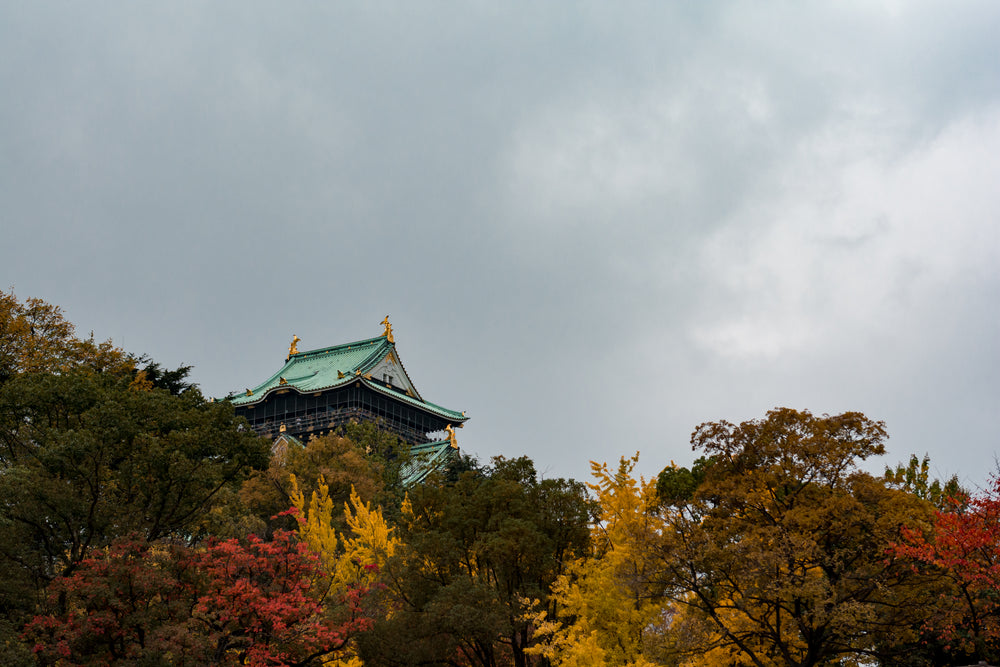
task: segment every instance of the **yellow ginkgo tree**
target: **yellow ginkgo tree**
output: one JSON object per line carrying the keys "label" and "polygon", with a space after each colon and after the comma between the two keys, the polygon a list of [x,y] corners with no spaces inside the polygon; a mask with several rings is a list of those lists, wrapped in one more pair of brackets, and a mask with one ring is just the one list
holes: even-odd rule
{"label": "yellow ginkgo tree", "polygon": [[588,485],[600,504],[600,515],[592,530],[592,552],[588,557],[577,560],[554,582],[553,595],[558,611],[557,618],[539,617],[539,634],[547,635],[547,642],[532,651],[563,667],[594,667],[606,665],[621,665],[640,667],[653,664],[643,656],[647,636],[670,619],[669,610],[653,587],[656,544],[662,532],[662,519],[656,511],[655,482],[633,477],[632,471],[638,460],[637,454],[631,458],[622,458],[614,471],[605,464],[591,463],[595,482]]}
{"label": "yellow ginkgo tree", "polygon": [[400,542],[392,533],[394,529],[386,523],[380,507],[372,507],[372,502],[363,502],[352,486],[349,502],[344,503],[343,512],[349,531],[338,537],[334,524],[334,504],[329,494],[329,488],[322,475],[307,504],[294,475],[291,478],[292,489],[291,496],[293,504],[300,516],[299,534],[312,550],[319,554],[335,588],[371,583],[388,558],[394,554]]}
{"label": "yellow ginkgo tree", "polygon": [[[380,507],[373,507],[371,502],[363,502],[352,486],[349,502],[344,503],[343,514],[348,530],[338,536],[335,527],[335,508],[325,479],[321,476],[307,503],[295,477],[291,474],[291,498],[299,520],[299,536],[320,558],[327,579],[322,583],[333,593],[331,600],[350,591],[371,589],[380,585],[379,574],[400,545],[400,540],[392,535],[393,529],[386,523]],[[352,646],[338,661],[326,663],[338,667],[358,667],[362,664]]]}

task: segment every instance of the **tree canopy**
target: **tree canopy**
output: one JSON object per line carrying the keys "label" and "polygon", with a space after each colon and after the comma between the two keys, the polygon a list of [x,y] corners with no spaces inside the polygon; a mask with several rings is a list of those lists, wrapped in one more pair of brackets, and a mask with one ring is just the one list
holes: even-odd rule
{"label": "tree canopy", "polygon": [[76,338],[74,325],[65,319],[60,308],[37,298],[30,298],[21,303],[12,291],[8,293],[0,292],[0,384],[19,374],[42,373],[64,373],[72,369],[86,369],[97,372],[130,373],[135,362],[124,352],[109,341],[97,342],[92,334],[86,339]]}
{"label": "tree canopy", "polygon": [[57,306],[0,292],[0,663],[9,664],[220,664],[379,666],[745,667],[934,667],[1000,658],[1000,479],[977,494],[931,478],[927,456],[872,476],[860,463],[885,453],[886,425],[855,411],[829,416],[781,407],[744,423],[708,422],[697,427],[689,440],[697,457],[690,467],[668,465],[653,479],[635,478],[638,453],[613,465],[592,461],[592,483],[541,478],[529,457],[495,457],[485,466],[466,456],[407,490],[399,481],[407,444],[370,424],[351,424],[344,431],[279,448],[254,434],[226,401],[205,400],[185,365],[172,370],[93,338],[79,339]]}
{"label": "tree canopy", "polygon": [[561,479],[538,479],[533,463],[526,456],[511,460],[496,456],[490,466],[462,472],[453,484],[439,478],[412,489],[403,508],[399,537],[402,543],[386,564],[389,592],[399,605],[396,612],[377,623],[371,634],[360,639],[364,659],[378,665],[472,664],[492,667],[509,661],[518,666],[528,665],[526,650],[535,643],[531,614],[538,605],[548,606],[550,586],[566,564],[587,547],[591,506],[582,483]]}

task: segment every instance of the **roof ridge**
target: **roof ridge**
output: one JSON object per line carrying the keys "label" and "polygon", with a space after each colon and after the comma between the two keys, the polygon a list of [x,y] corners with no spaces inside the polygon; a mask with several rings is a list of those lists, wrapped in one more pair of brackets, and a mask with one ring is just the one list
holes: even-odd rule
{"label": "roof ridge", "polygon": [[354,347],[373,344],[385,339],[384,335],[371,338],[340,344],[323,348],[319,348],[296,353],[288,358],[289,361],[296,359],[303,359],[328,353],[348,349]]}

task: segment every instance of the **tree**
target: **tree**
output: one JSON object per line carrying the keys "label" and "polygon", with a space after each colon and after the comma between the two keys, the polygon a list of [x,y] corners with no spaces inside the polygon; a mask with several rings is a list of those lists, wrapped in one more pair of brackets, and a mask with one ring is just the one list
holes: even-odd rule
{"label": "tree", "polygon": [[989,489],[972,497],[953,498],[950,507],[936,510],[931,528],[910,524],[893,550],[897,555],[911,558],[923,569],[946,580],[951,585],[942,589],[929,609],[925,625],[955,657],[996,661],[1000,656],[1000,478],[996,478]]}
{"label": "tree", "polygon": [[172,370],[163,367],[145,354],[133,360],[136,366],[134,372],[135,382],[143,384],[148,389],[156,388],[165,390],[174,395],[179,395],[191,389],[196,388],[197,384],[187,381],[193,366],[187,365],[182,365]]}
{"label": "tree", "polygon": [[[0,558],[8,576],[38,591],[57,576],[69,574],[96,548],[106,546],[117,537],[136,533],[150,542],[170,535],[193,541],[198,535],[198,524],[223,489],[239,483],[249,470],[266,465],[269,445],[239,424],[229,404],[205,401],[195,388],[176,397],[163,390],[135,390],[130,376],[71,369],[61,373],[20,373],[0,385],[0,495],[5,501],[0,508]],[[10,578],[2,584],[13,595]]]}
{"label": "tree", "polygon": [[[387,478],[386,468],[389,464],[382,455],[385,435],[375,429],[351,428],[351,438],[336,433],[310,438],[304,447],[291,447],[281,456],[273,456],[267,469],[252,474],[241,487],[240,496],[247,508],[262,520],[268,531],[275,527],[296,528],[295,522],[279,515],[294,503],[295,493],[308,497],[317,487],[317,480],[322,478],[332,503],[338,507],[349,501],[354,492],[364,501],[394,500],[393,495],[386,490]],[[343,531],[346,527],[344,516],[338,512],[332,518],[336,531]],[[297,479],[297,485],[293,485],[292,478]],[[397,440],[392,438],[391,448]]]}
{"label": "tree", "polygon": [[614,472],[605,464],[591,463],[595,482],[587,485],[595,494],[600,508],[597,521],[591,527],[591,552],[572,563],[555,581],[552,590],[552,614],[540,615],[538,635],[545,640],[530,651],[564,667],[630,666],[635,667],[650,664],[645,658],[649,636],[670,617],[670,611],[655,585],[656,545],[664,528],[664,520],[656,510],[659,502],[653,482],[634,478],[632,472],[639,459],[637,455],[629,459],[623,457]]}
{"label": "tree", "polygon": [[[335,505],[325,481],[321,476],[308,503],[293,474],[291,496],[294,504],[291,512],[298,520],[298,536],[320,557],[322,580],[331,591],[337,593],[358,589],[367,591],[365,614],[372,617],[384,617],[389,611],[389,605],[382,593],[386,588],[383,576],[385,564],[397,551],[401,543],[385,520],[380,507],[373,508],[371,502],[363,502],[353,488],[349,503],[344,502],[342,512]],[[357,659],[357,645],[353,643],[343,651],[345,658]],[[338,527],[347,524],[343,531]]]}
{"label": "tree", "polygon": [[591,506],[582,483],[565,480],[539,480],[530,458],[507,459],[495,457],[489,467],[463,472],[453,484],[434,478],[410,490],[399,529],[402,542],[395,557],[387,561],[385,572],[389,592],[399,607],[358,641],[366,665],[473,664],[490,667],[510,661],[518,667],[529,664],[526,650],[536,643],[532,612],[549,606],[549,587],[565,566],[586,550]]}
{"label": "tree", "polygon": [[907,465],[899,464],[894,468],[886,467],[884,477],[887,486],[906,491],[931,502],[939,509],[944,509],[967,495],[960,485],[957,475],[953,475],[943,485],[939,479],[931,479],[929,471],[930,465],[929,455],[925,454],[922,460],[915,455],[911,455]]}
{"label": "tree", "polygon": [[675,497],[664,510],[666,525],[658,551],[659,571],[654,581],[679,612],[678,626],[686,629],[667,649],[675,653],[713,657],[732,664],[810,666],[888,656],[911,640],[924,599],[919,574],[887,554],[887,548],[900,534],[901,525],[929,519],[929,505],[909,493],[886,488],[882,481],[856,469],[857,461],[884,452],[885,426],[856,413],[816,417],[808,412],[781,408],[770,411],[765,419],[734,425],[727,422],[704,423],[692,434],[692,445],[710,458],[704,480],[690,498]]}
{"label": "tree", "polygon": [[36,298],[30,298],[21,303],[12,292],[0,292],[0,384],[21,373],[64,373],[74,369],[86,369],[96,372],[130,374],[135,362],[109,341],[97,342],[92,335],[86,339],[76,338],[74,326],[64,318],[61,309]]}
{"label": "tree", "polygon": [[133,537],[115,541],[106,551],[85,559],[72,575],[55,580],[50,588],[49,612],[35,617],[26,627],[25,634],[34,644],[34,651],[43,664],[131,664],[302,665],[326,663],[345,645],[352,635],[369,627],[372,621],[360,612],[366,590],[358,586],[341,592],[335,614],[323,606],[332,606],[324,586],[315,586],[320,574],[319,558],[289,532],[277,531],[270,542],[252,536],[246,540],[209,541],[202,549],[174,543],[153,543]]}
{"label": "tree", "polygon": [[[299,535],[320,557],[326,573],[335,589],[361,584],[369,585],[374,581],[372,573],[384,568],[387,560],[395,554],[401,543],[385,520],[380,507],[373,508],[371,502],[364,502],[352,487],[349,503],[344,501],[342,513],[335,505],[325,481],[321,476],[308,502],[298,486],[297,480],[293,474],[291,495],[295,514],[299,520]],[[338,530],[338,515],[342,515],[346,530]]]}

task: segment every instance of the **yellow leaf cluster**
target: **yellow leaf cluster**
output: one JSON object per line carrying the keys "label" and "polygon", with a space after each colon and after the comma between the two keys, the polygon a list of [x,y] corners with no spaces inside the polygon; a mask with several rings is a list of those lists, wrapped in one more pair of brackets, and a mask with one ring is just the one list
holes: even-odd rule
{"label": "yellow leaf cluster", "polygon": [[532,651],[563,667],[595,667],[607,665],[641,667],[652,664],[643,655],[645,634],[662,623],[662,619],[669,616],[669,609],[651,593],[654,565],[651,557],[664,526],[656,510],[655,483],[631,476],[638,459],[637,455],[629,459],[622,458],[617,469],[612,471],[606,464],[591,463],[596,483],[589,485],[600,504],[600,519],[593,529],[594,554],[574,562],[553,586],[553,599],[559,612],[558,619],[539,618],[537,634],[547,640]]}
{"label": "yellow leaf cluster", "polygon": [[301,518],[299,528],[300,537],[320,556],[325,570],[331,578],[333,587],[342,590],[353,585],[371,583],[376,576],[370,565],[382,570],[387,559],[395,553],[400,544],[385,520],[380,507],[373,508],[371,502],[362,502],[352,485],[350,500],[344,503],[343,515],[350,530],[339,538],[334,527],[334,508],[325,479],[321,475],[307,505],[295,475],[291,475],[291,499]]}

